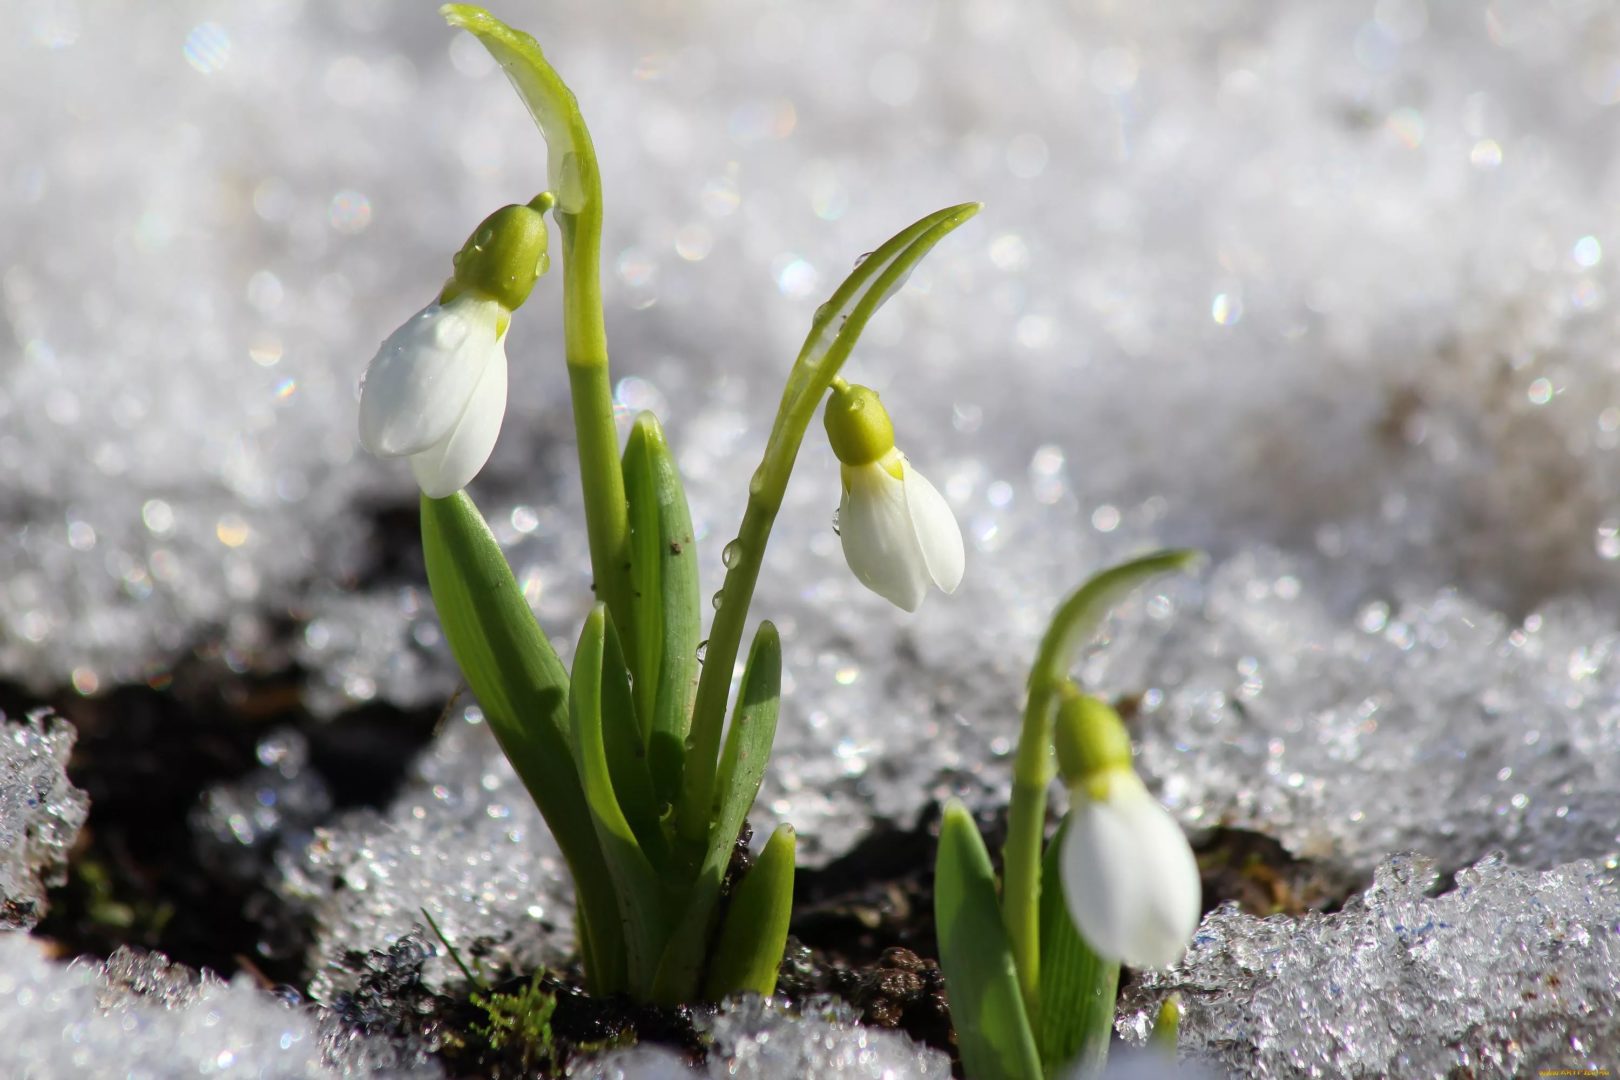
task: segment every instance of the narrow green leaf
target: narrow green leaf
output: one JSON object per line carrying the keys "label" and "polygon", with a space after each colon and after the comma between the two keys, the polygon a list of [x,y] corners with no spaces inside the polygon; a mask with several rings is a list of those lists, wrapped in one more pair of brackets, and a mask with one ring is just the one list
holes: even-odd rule
{"label": "narrow green leaf", "polygon": [[1059,865],[1062,839],[1067,827],[1067,820],[1049,843],[1042,865],[1040,905],[1040,947],[1038,1044],[1047,1077],[1094,1077],[1100,1074],[1107,1058],[1112,1029],[1120,965],[1099,958],[1084,941],[1073,924],[1063,895]]}
{"label": "narrow green leaf", "polygon": [[955,799],[945,807],[936,866],[935,911],[941,965],[946,980],[951,1015],[967,1080],[1039,1080],[1042,1076],[1041,1062],[1021,996],[1010,945],[1003,927],[989,855],[972,817]]}
{"label": "narrow green leaf", "polygon": [[713,961],[705,982],[704,998],[716,1002],[735,992],[753,992],[767,997],[774,991],[785,948],[792,907],[795,866],[796,838],[792,825],[782,824],[774,831],[757,861],[732,892],[731,902],[720,928]]}
{"label": "narrow green leaf", "polygon": [[637,624],[636,690],[638,714],[644,728],[655,789],[662,802],[674,802],[679,789],[684,749],[697,682],[697,651],[701,617],[697,556],[689,512],[678,470],[655,416],[643,411],[632,427],[624,454],[624,477],[631,518],[634,607]]}
{"label": "narrow green leaf", "polygon": [[781,673],[781,649],[779,633],[768,619],[759,624],[741,683],[736,709],[721,760],[712,817],[711,854],[727,849],[740,830],[757,795],[769,757],[779,716]]}
{"label": "narrow green leaf", "polygon": [[667,919],[662,887],[623,811],[614,788],[603,732],[604,664],[608,656],[608,622],[605,605],[598,602],[588,616],[577,647],[569,697],[575,758],[593,825],[615,888],[624,938],[631,992],[642,998],[650,993],[653,967],[661,953]]}
{"label": "narrow green leaf", "polygon": [[779,708],[781,669],[781,642],[773,623],[761,622],[752,646],[723,753],[702,861],[676,932],[672,935],[658,974],[658,1001],[681,1001],[695,992],[708,958],[713,917],[731,852],[758,792],[774,738]]}
{"label": "narrow green leaf", "polygon": [[[461,491],[445,499],[421,499],[422,540],[429,584],[447,641],[500,746],[544,816],[573,872],[583,911],[613,911],[613,888],[589,815],[567,735],[569,682],[564,668],[539,627],[495,539],[470,498]],[[607,993],[624,986],[624,948],[616,919],[590,919],[582,923],[582,951],[595,960],[586,969],[593,988]]]}
{"label": "narrow green leaf", "polygon": [[654,868],[661,871],[668,864],[668,843],[660,821],[659,803],[655,795],[624,656],[610,615],[606,615],[602,679],[602,720],[603,742],[616,798],[643,851]]}

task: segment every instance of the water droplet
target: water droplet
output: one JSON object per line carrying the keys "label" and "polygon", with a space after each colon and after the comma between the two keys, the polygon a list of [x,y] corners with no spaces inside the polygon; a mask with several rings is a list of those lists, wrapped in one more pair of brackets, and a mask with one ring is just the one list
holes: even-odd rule
{"label": "water droplet", "polygon": [[908,283],[914,267],[908,267],[894,279],[882,294],[878,302],[879,306],[884,304],[895,295]]}
{"label": "water droplet", "polygon": [[832,517],[832,528],[835,534],[841,537],[840,520],[840,514],[841,508],[835,508]]}
{"label": "water droplet", "polygon": [[701,664],[705,661],[706,652],[708,645],[708,639],[704,639],[698,643],[695,653],[696,660]]}
{"label": "water droplet", "polygon": [[494,240],[494,232],[492,228],[487,227],[480,230],[475,237],[474,248],[481,250],[488,245]]}
{"label": "water droplet", "polygon": [[743,549],[738,539],[734,539],[725,545],[722,552],[722,564],[729,569],[735,567],[741,561],[743,554]]}
{"label": "water droplet", "polygon": [[858,256],[854,263],[854,267],[858,268],[864,264],[871,256],[873,252],[869,251]]}
{"label": "water droplet", "polygon": [[716,591],[713,595],[711,601],[713,609],[719,610],[723,603],[724,589]]}
{"label": "water droplet", "polygon": [[829,300],[818,307],[813,314],[813,321],[816,322],[822,321],[830,318],[833,312],[833,303]]}

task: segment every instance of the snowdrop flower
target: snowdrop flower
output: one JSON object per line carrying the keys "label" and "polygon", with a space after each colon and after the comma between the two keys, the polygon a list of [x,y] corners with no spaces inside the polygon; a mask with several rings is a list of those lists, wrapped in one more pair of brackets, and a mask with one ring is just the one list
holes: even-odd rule
{"label": "snowdrop flower", "polygon": [[360,402],[360,441],[369,452],[384,457],[407,457],[421,490],[431,498],[443,498],[465,487],[485,464],[494,448],[504,416],[507,397],[507,362],[503,339],[509,316],[499,302],[468,292],[444,304],[435,302],[415,315],[385,340],[365,373]]}
{"label": "snowdrop flower", "polygon": [[949,594],[957,588],[964,571],[964,546],[960,530],[945,500],[895,446],[892,424],[874,390],[836,381],[823,417],[832,447],[841,464],[842,497],[839,508],[839,530],[845,558],[859,582],[908,612],[916,611],[931,584]]}
{"label": "snowdrop flower", "polygon": [[465,487],[487,462],[497,440],[506,408],[508,379],[504,340],[513,309],[521,305],[548,264],[543,212],[551,203],[544,195],[527,206],[505,206],[483,222],[454,259],[455,272],[436,301],[416,314],[384,341],[363,377],[359,413],[360,442],[369,452],[384,457],[406,457],[425,496],[442,499]]}
{"label": "snowdrop flower", "polygon": [[1131,766],[1129,738],[1117,714],[1106,704],[1073,691],[1064,698],[1057,727],[1059,758],[1070,786],[1072,803],[1060,854],[1061,881],[1070,914],[1084,939],[1100,957],[1143,968],[1167,967],[1180,959],[1197,926],[1202,902],[1198,866],[1185,836],[1174,818],[1151,796]]}

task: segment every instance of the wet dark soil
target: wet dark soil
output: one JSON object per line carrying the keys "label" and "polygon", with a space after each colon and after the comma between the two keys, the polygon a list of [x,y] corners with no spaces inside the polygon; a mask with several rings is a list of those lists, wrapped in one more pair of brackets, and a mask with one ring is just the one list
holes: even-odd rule
{"label": "wet dark soil", "polygon": [[[92,800],[89,820],[72,859],[68,883],[51,894],[48,915],[35,931],[63,956],[107,955],[122,944],[162,951],[174,960],[225,974],[247,971],[266,985],[302,986],[300,929],[276,922],[270,897],[200,859],[187,820],[208,786],[244,775],[258,765],[254,748],[271,731],[290,728],[309,740],[312,766],[328,784],[338,808],[385,805],[438,724],[438,710],[365,709],[324,722],[301,708],[296,669],[271,678],[244,678],[204,655],[143,686],[123,687],[91,699],[67,692],[42,700],[0,683],[0,708],[12,716],[46,704],[74,723],[80,735],[68,773]],[[944,985],[934,950],[932,867],[938,811],[911,827],[881,825],[850,853],[823,868],[801,870],[796,885],[795,914],[777,993],[793,1001],[829,993],[850,1002],[872,1026],[896,1029],[948,1053],[954,1049]],[[469,999],[438,995],[421,985],[421,962],[438,943],[409,937],[389,951],[348,957],[359,987],[333,1004],[348,1021],[368,1032],[431,1038],[453,1076],[546,1076],[573,1051],[641,1039],[670,1045],[698,1060],[704,1048],[686,1009],[649,1009],[624,1000],[596,1001],[583,994],[578,972],[541,973],[534,988],[556,1002],[550,1028],[555,1043],[542,1054],[509,1039],[503,1047],[491,1046],[488,1011]],[[1276,842],[1257,834],[1217,828],[1197,846],[1208,908],[1231,898],[1256,915],[1333,909],[1360,884],[1319,865],[1292,859]],[[530,985],[530,973],[514,973],[484,994],[518,994]],[[992,851],[999,849],[1004,822],[990,817],[979,822]]]}

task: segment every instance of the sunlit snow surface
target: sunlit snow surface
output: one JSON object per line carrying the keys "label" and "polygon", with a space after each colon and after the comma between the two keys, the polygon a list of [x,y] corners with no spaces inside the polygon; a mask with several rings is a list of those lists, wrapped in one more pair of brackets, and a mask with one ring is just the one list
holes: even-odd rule
{"label": "sunlit snow surface", "polygon": [[[876,818],[907,822],[946,789],[1001,803],[1024,666],[1060,594],[1109,560],[1163,542],[1210,550],[1211,569],[1134,602],[1081,668],[1094,685],[1132,698],[1145,773],[1189,827],[1239,823],[1365,874],[1391,851],[1417,847],[1454,870],[1496,848],[1538,872],[1616,848],[1620,390],[1615,295],[1620,10],[1606,4],[1237,3],[893,5],[722,2],[612,6],[563,1],[499,10],[537,33],[586,105],[608,189],[604,284],[620,404],[659,412],[682,461],[711,590],[788,363],[816,306],[859,255],[926,210],[974,197],[988,209],[942,245],[872,327],[846,373],[883,391],[904,449],[956,508],[970,545],[965,585],[906,618],[852,581],[831,530],[837,469],[814,427],[776,532],[754,610],[783,628],[788,694],[758,826],[791,819],[811,863],[845,852]],[[494,206],[534,195],[544,152],[510,90],[470,38],[447,35],[428,3],[230,3],[9,4],[0,41],[0,87],[12,102],[0,147],[0,678],[93,692],[149,675],[201,642],[243,671],[283,664],[286,625],[314,708],[442,702],[456,685],[415,560],[408,471],[357,451],[353,385],[379,340],[433,294],[466,232]],[[513,322],[513,409],[491,465],[473,488],[565,660],[589,599],[553,277]],[[453,898],[484,918],[463,867],[431,869],[465,842],[460,809],[431,793],[489,773],[488,744],[453,726],[390,810],[332,822],[324,843],[390,912],[352,916],[310,891],[335,941],[396,932],[423,898]],[[1568,869],[1570,904],[1615,913],[1613,892]],[[1513,979],[1480,992],[1489,1016],[1515,1017]],[[396,851],[429,845],[416,867],[365,855],[379,836]],[[568,947],[562,934],[529,938],[514,956]],[[323,853],[285,855],[283,888]],[[1616,1043],[1613,984],[1596,1014]]]}
{"label": "sunlit snow surface", "polygon": [[1436,877],[1431,860],[1407,855],[1393,857],[1380,866],[1370,889],[1337,914],[1260,920],[1225,909],[1206,918],[1184,963],[1169,973],[1150,973],[1127,993],[1119,1023],[1122,1033],[1141,1039],[1165,994],[1179,990],[1185,1010],[1183,1048],[1207,1054],[1237,1077],[1307,1077],[1600,1075],[1611,1068],[1618,1037],[1615,1004],[1620,985],[1615,925],[1620,889],[1612,862],[1577,861],[1543,874],[1519,870],[1492,856],[1458,873],[1452,891],[1427,899]]}
{"label": "sunlit snow surface", "polygon": [[46,888],[62,884],[66,877],[66,863],[89,811],[85,793],[72,784],[65,771],[76,733],[71,725],[44,712],[13,722],[0,713],[0,931],[34,926],[44,912]]}
{"label": "sunlit snow surface", "polygon": [[229,983],[168,961],[159,954],[143,955],[121,948],[103,964],[87,958],[66,966],[48,960],[39,943],[20,934],[0,934],[0,1018],[4,1019],[7,1038],[0,1041],[0,1074],[42,1080],[68,1080],[105,1076],[152,1078],[187,1076],[252,1077],[268,1080],[311,1080],[351,1076],[385,1076],[406,1080],[435,1080],[443,1071],[415,1047],[360,1035],[341,1025],[333,1014],[292,1007],[259,990],[245,974]]}

